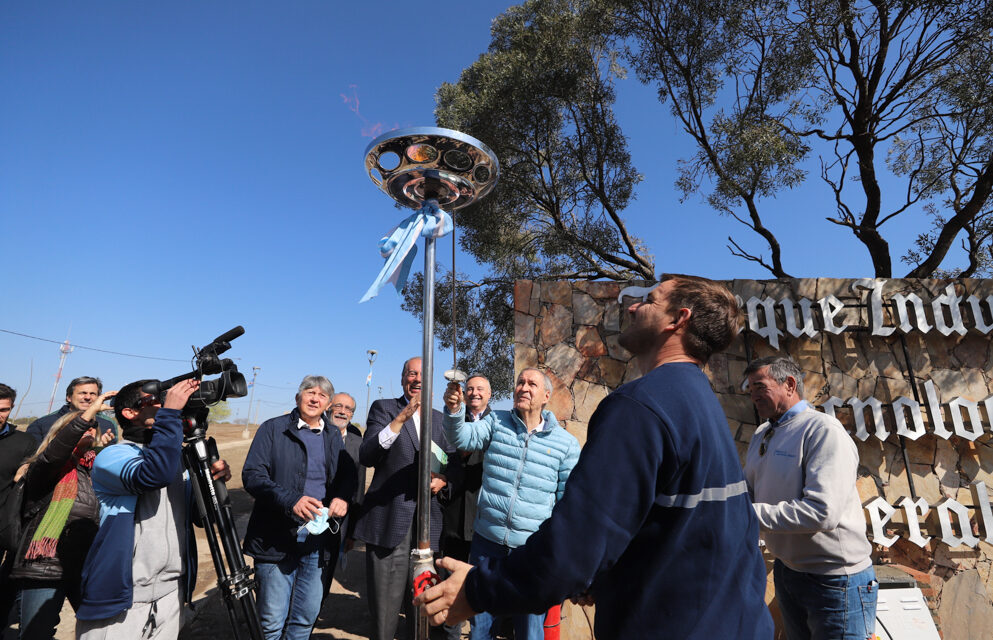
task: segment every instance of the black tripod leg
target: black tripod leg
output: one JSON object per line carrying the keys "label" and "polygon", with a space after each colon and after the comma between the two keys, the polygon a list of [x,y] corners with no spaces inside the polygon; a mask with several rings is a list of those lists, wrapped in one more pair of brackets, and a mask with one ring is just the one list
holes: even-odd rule
{"label": "black tripod leg", "polygon": [[184,463],[190,473],[198,514],[203,525],[218,581],[235,637],[240,637],[237,611],[233,600],[242,601],[242,612],[252,640],[263,640],[260,620],[255,605],[253,594],[254,582],[251,578],[251,570],[245,565],[230,511],[230,504],[224,484],[213,480],[210,471],[210,464],[216,459],[216,448],[212,439],[206,441],[201,437],[190,439],[184,450]]}
{"label": "black tripod leg", "polygon": [[[217,526],[226,554],[231,571],[234,597],[242,603],[245,620],[249,628],[252,638],[263,638],[262,630],[254,595],[255,581],[251,579],[252,569],[245,564],[231,509],[230,499],[225,483],[211,479],[217,501]],[[211,464],[220,459],[214,438],[210,438],[206,440],[208,459]]]}

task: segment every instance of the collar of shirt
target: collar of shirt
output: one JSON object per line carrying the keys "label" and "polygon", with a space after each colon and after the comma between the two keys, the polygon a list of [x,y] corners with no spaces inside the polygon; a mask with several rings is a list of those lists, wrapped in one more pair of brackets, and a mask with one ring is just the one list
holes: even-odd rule
{"label": "collar of shirt", "polygon": [[[544,418],[542,413],[538,424],[532,432],[540,432],[544,430],[546,426],[546,422]],[[516,409],[512,410],[518,419],[523,423],[520,415]],[[527,428],[526,423],[525,426]]]}
{"label": "collar of shirt", "polygon": [[4,436],[8,434],[8,432],[14,427],[12,427],[10,422],[8,421],[0,431],[0,436]]}
{"label": "collar of shirt", "polygon": [[806,409],[809,405],[806,400],[800,400],[776,420],[771,421],[771,424],[778,425],[784,423]]}
{"label": "collar of shirt", "polygon": [[298,420],[297,429],[310,429],[315,430],[319,433],[322,432],[325,425],[323,419],[320,419],[319,426],[315,428],[308,424],[302,418]]}

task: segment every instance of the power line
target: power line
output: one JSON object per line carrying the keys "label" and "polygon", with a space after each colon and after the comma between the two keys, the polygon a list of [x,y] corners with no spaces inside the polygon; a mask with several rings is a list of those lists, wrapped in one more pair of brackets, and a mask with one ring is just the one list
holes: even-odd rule
{"label": "power line", "polygon": [[[74,348],[87,350],[109,354],[137,358],[162,361],[175,362],[189,362],[189,359],[174,359],[148,356],[119,352],[70,343]],[[60,345],[66,341],[48,339],[4,329],[0,329],[0,332]]]}

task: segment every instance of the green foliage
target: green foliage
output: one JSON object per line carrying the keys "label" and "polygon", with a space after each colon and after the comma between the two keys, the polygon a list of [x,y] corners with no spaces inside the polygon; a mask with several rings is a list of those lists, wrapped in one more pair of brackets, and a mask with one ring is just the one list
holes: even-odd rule
{"label": "green foliage", "polygon": [[[682,163],[679,184],[686,195],[710,188],[707,199],[718,211],[735,217],[765,240],[769,248],[769,261],[729,238],[733,253],[766,267],[774,276],[787,276],[774,231],[763,225],[761,200],[806,181],[800,165],[817,145],[831,149],[821,159],[821,177],[834,195],[836,215],[827,220],[848,229],[870,254],[877,277],[892,277],[892,255],[881,226],[905,213],[940,206],[953,214],[934,217],[937,225],[906,259],[917,266],[907,276],[926,277],[936,271],[958,233],[966,232],[968,254],[983,244],[977,228],[993,185],[993,158],[989,147],[991,63],[989,53],[991,20],[988,0],[867,1],[809,0],[790,2],[779,0],[615,0],[610,3],[620,32],[628,43],[627,54],[642,81],[656,85],[661,98],[697,144],[697,154]],[[888,172],[905,180],[905,189],[883,194],[880,175]]]}
{"label": "green foliage", "polygon": [[[641,178],[631,163],[626,140],[613,114],[614,81],[625,76],[616,51],[609,47],[609,19],[602,14],[580,11],[582,3],[542,0],[513,7],[494,21],[490,49],[462,73],[457,84],[444,84],[437,93],[437,124],[463,131],[483,141],[495,151],[501,163],[500,181],[492,194],[481,201],[454,214],[461,248],[490,269],[491,277],[481,282],[471,282],[461,275],[456,283],[459,368],[488,375],[495,397],[508,397],[513,386],[512,291],[514,279],[607,278],[611,279],[654,278],[654,261],[640,240],[628,232],[621,213],[633,198],[634,188]],[[451,348],[451,274],[437,286],[435,316],[439,344]],[[421,280],[418,274],[405,291],[404,309],[421,316]]]}
{"label": "green foliage", "polygon": [[[494,20],[489,50],[437,93],[437,124],[467,132],[490,145],[501,160],[501,182],[488,198],[455,214],[461,247],[491,272],[482,283],[458,282],[468,303],[465,316],[477,334],[466,343],[466,367],[492,373],[486,366],[509,368],[512,282],[518,278],[562,278],[655,279],[650,251],[628,230],[621,214],[633,200],[640,175],[632,164],[625,135],[614,116],[615,86],[631,67],[640,81],[656,88],[660,101],[696,144],[696,152],[680,161],[677,184],[685,198],[700,193],[718,213],[732,217],[760,239],[759,249],[729,236],[729,251],[779,277],[789,276],[775,231],[762,216],[768,199],[809,182],[804,168],[817,152],[821,178],[834,200],[828,222],[846,228],[868,253],[877,277],[893,277],[893,256],[883,225],[903,222],[910,213],[926,213],[934,223],[901,258],[912,267],[906,277],[990,275],[993,258],[993,88],[993,0],[528,0]],[[958,236],[970,262],[961,269],[940,268]],[[416,283],[406,292],[405,309],[420,312]],[[447,333],[439,306],[439,337]],[[903,182],[885,193],[881,185]]]}
{"label": "green foliage", "polygon": [[[466,281],[463,276],[456,284],[455,321],[457,328],[457,368],[469,373],[481,373],[489,379],[494,399],[509,397],[513,386],[513,313],[511,301],[512,286],[499,282],[480,285]],[[434,311],[437,343],[444,349],[452,349],[452,279],[450,271],[447,278],[439,277],[436,286]],[[404,290],[403,309],[422,319],[423,289],[423,274],[417,273],[410,278]],[[435,369],[442,371],[451,368],[451,361],[435,360]]]}
{"label": "green foliage", "polygon": [[544,0],[513,7],[493,22],[490,50],[463,72],[458,83],[442,85],[437,94],[437,124],[469,133],[489,145],[502,162],[499,186],[486,199],[455,214],[462,248],[494,270],[496,277],[654,278],[654,265],[643,244],[628,233],[620,213],[629,203],[640,176],[631,164],[627,143],[613,114],[614,81],[621,72],[601,16],[577,10],[580,4],[561,0]]}
{"label": "green foliage", "polygon": [[227,421],[231,414],[231,409],[227,402],[228,401],[221,401],[209,407],[208,420],[213,423],[218,423]]}

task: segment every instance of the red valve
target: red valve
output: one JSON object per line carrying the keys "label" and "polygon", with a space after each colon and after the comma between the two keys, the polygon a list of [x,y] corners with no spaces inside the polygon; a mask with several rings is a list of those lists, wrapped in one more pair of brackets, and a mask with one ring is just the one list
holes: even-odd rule
{"label": "red valve", "polygon": [[413,590],[415,598],[428,588],[440,583],[440,578],[433,568],[430,568],[415,576],[413,580]]}

